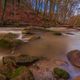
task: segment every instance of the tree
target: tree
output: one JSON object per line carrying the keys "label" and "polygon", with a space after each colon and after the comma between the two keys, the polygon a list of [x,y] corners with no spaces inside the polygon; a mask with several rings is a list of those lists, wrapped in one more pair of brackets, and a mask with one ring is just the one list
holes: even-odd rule
{"label": "tree", "polygon": [[7,1],[8,0],[2,0],[2,15],[1,20],[3,21],[6,9]]}

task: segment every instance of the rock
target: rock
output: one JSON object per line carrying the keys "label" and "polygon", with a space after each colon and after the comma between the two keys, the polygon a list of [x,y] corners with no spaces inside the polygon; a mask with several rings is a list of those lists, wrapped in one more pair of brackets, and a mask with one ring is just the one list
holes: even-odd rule
{"label": "rock", "polygon": [[26,28],[22,30],[22,34],[26,34],[24,35],[28,34],[32,35],[33,33],[32,34],[31,29],[26,29]]}
{"label": "rock", "polygon": [[58,60],[55,61],[56,65],[60,66],[63,65],[68,65],[68,62],[63,60],[58,59]]}
{"label": "rock", "polygon": [[80,68],[80,51],[78,50],[73,50],[71,51],[67,54],[67,56],[68,58],[71,63],[75,66]]}
{"label": "rock", "polygon": [[[14,66],[6,64],[1,67],[0,68],[0,74],[3,74],[6,78],[6,80],[9,80],[10,77],[12,72],[16,69],[12,67]],[[1,77],[0,79],[1,80]]]}
{"label": "rock", "polygon": [[70,76],[68,72],[60,68],[54,68],[53,73],[53,75],[56,79],[60,79],[67,80],[71,77]]}
{"label": "rock", "polygon": [[10,80],[34,80],[34,77],[31,71],[25,67],[20,67],[18,68],[12,73],[11,78]]}
{"label": "rock", "polygon": [[12,65],[13,67],[17,67],[16,66],[15,56],[6,56],[2,58],[2,60],[3,64]]}
{"label": "rock", "polygon": [[4,75],[0,74],[0,80],[6,80],[6,77]]}
{"label": "rock", "polygon": [[80,80],[80,76],[78,76],[73,79],[74,80]]}
{"label": "rock", "polygon": [[42,58],[34,57],[36,56],[31,56],[23,54],[16,56],[7,56],[3,57],[2,62],[3,60],[3,64],[6,64],[11,66],[12,65],[14,67],[23,66],[27,66],[31,65],[37,61],[41,59]]}
{"label": "rock", "polygon": [[16,57],[16,64],[19,66],[23,66],[21,65],[25,66],[28,66],[34,63],[40,59],[37,57],[26,55],[23,54]]}
{"label": "rock", "polygon": [[31,36],[31,37],[29,41],[31,41],[35,40],[40,39],[40,36],[36,35],[35,35]]}

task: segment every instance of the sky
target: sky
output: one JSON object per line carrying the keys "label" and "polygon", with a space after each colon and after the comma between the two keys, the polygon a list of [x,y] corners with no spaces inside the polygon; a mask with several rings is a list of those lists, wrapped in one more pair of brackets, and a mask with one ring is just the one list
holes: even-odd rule
{"label": "sky", "polygon": [[[79,15],[80,14],[80,3],[77,4],[77,5],[74,7],[73,12],[74,12],[74,15]],[[32,0],[32,4],[34,8],[36,7],[34,7],[35,4],[35,2],[34,2],[35,0]],[[41,3],[42,7],[41,7],[44,12],[44,3]],[[57,11],[57,6],[55,7],[55,13]],[[38,4],[39,7],[39,4]],[[49,8],[48,11],[49,11]],[[50,6],[48,5],[48,6]],[[42,7],[43,7],[43,8]]]}
{"label": "sky", "polygon": [[75,15],[80,15],[80,4],[77,4],[79,5],[75,7],[74,12]]}

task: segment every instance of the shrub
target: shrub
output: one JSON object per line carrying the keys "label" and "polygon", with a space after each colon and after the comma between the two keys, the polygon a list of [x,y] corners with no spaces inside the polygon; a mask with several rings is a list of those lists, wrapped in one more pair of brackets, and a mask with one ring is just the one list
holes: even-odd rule
{"label": "shrub", "polygon": [[62,69],[58,68],[54,68],[54,69],[53,73],[56,78],[58,78],[65,79],[65,80],[70,78],[70,77],[69,73]]}

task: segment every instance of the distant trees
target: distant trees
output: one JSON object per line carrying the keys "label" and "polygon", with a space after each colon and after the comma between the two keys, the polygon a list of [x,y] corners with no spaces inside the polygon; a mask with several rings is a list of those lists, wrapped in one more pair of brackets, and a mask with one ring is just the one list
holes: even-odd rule
{"label": "distant trees", "polygon": [[32,6],[36,8],[33,9],[36,10],[44,14],[44,16],[48,16],[51,18],[49,19],[54,19],[54,18],[63,22],[63,23],[67,21],[66,20],[71,16],[74,15],[75,11],[74,13],[75,10],[73,10],[77,7],[75,6],[79,6],[78,2],[79,4],[79,0],[32,0],[31,3],[32,1]]}
{"label": "distant trees", "polygon": [[5,13],[7,6],[8,3],[11,3],[12,5],[12,13],[14,16],[14,7],[15,1],[16,1],[17,5],[18,3],[18,8],[20,6],[21,0],[17,0],[17,1],[15,0],[1,0],[2,4],[2,14],[1,21],[5,20],[4,19],[4,15],[7,13]]}
{"label": "distant trees", "polygon": [[2,0],[2,16],[1,18],[2,22],[5,14],[5,13],[7,2],[7,0]]}
{"label": "distant trees", "polygon": [[[55,19],[57,21],[61,21],[63,23],[67,22],[65,21],[67,20],[72,16],[76,14],[79,14],[80,12],[80,7],[79,9],[80,4],[79,6],[79,0],[0,0],[2,1],[2,5],[3,11],[2,18],[1,19],[3,20],[5,14],[6,8],[8,2],[11,1],[13,7],[14,5],[14,4],[18,4],[18,8],[21,4],[26,4],[27,7],[30,7],[34,9],[34,11],[38,12],[36,13],[38,14],[39,13],[43,14],[44,18],[45,16],[50,17],[48,18],[52,20]],[[14,12],[14,7],[13,8],[12,12],[13,10]]]}

